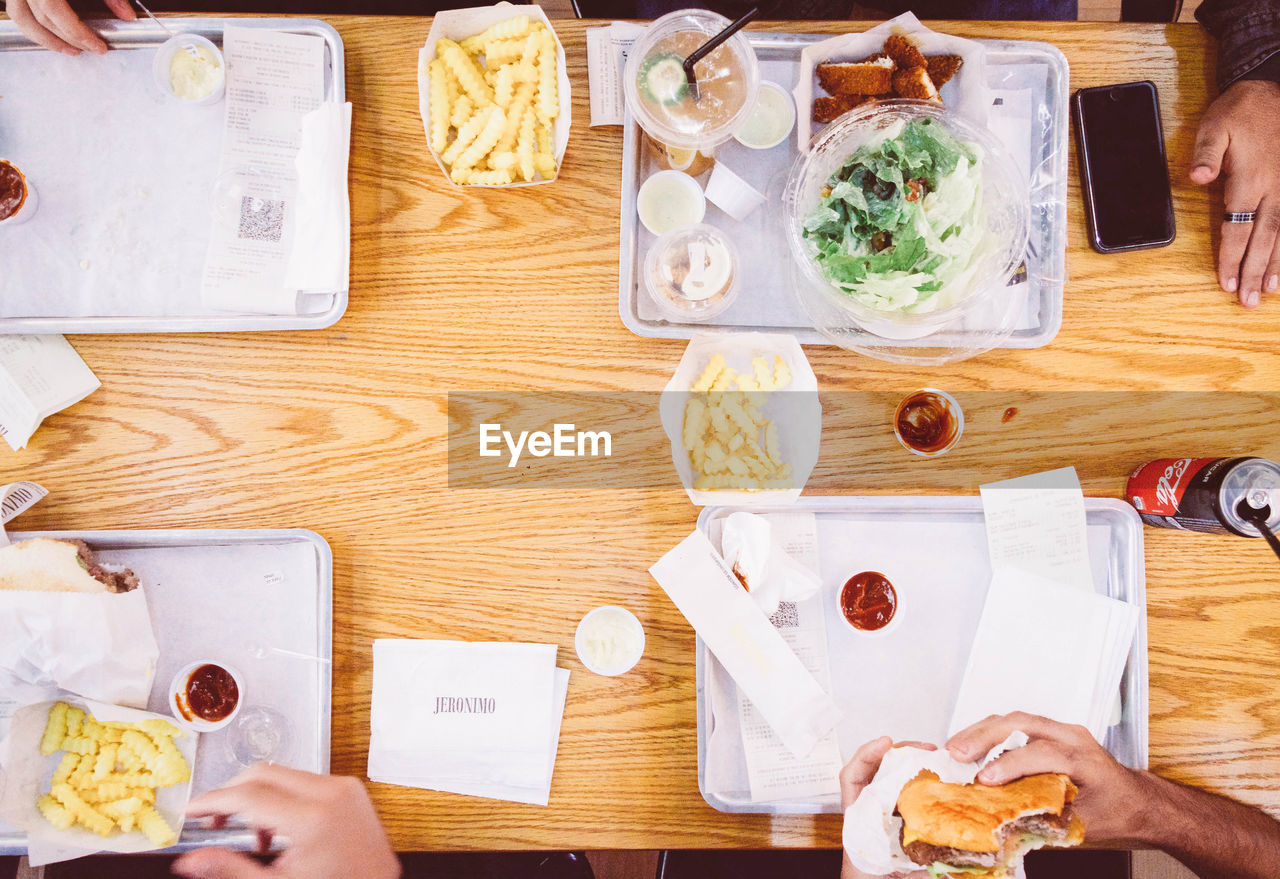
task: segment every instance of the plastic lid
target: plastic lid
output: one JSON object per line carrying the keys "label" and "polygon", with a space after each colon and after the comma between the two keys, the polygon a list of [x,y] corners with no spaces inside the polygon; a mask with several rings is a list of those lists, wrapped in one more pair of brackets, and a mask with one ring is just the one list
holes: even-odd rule
{"label": "plastic lid", "polygon": [[700,95],[695,102],[685,80],[682,65],[687,56],[731,23],[728,18],[707,10],[691,9],[669,13],[653,22],[631,47],[624,74],[624,90],[628,108],[644,131],[668,146],[691,150],[708,150],[727,140],[754,106],[759,82],[758,59],[741,31],[695,65]]}
{"label": "plastic lid", "polygon": [[663,312],[671,319],[689,321],[703,321],[720,314],[732,304],[738,294],[739,258],[736,247],[722,231],[706,223],[676,228],[660,237],[648,251],[644,268],[646,287]]}

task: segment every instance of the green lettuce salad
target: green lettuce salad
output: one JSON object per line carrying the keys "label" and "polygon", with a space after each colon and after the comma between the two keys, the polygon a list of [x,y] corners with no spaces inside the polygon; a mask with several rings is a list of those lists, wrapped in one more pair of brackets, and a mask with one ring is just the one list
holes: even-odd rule
{"label": "green lettuce salad", "polygon": [[876,139],[858,148],[828,180],[818,206],[805,220],[802,233],[826,279],[867,308],[905,314],[930,312],[951,305],[970,288],[969,279],[978,270],[987,235],[982,217],[982,186],[979,147],[960,141],[940,124],[928,118],[891,124]]}

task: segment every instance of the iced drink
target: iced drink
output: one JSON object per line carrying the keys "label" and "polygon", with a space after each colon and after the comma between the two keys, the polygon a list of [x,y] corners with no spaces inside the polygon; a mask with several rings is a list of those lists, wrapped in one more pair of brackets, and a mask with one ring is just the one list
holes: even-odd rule
{"label": "iced drink", "polygon": [[654,21],[636,42],[629,54],[623,81],[628,107],[647,136],[651,153],[660,165],[696,175],[710,167],[716,146],[728,139],[754,105],[759,82],[758,64],[754,52],[741,32],[736,34],[695,65],[698,93],[696,100],[683,70],[684,59],[731,23],[728,19],[710,11],[693,9],[673,12]]}

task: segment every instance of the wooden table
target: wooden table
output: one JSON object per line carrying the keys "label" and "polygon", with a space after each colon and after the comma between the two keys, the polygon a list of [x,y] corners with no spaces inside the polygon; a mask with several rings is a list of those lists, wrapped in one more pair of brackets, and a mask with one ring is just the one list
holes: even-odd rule
{"label": "wooden table", "polygon": [[[561,178],[553,185],[513,191],[464,191],[448,186],[427,152],[417,106],[416,57],[427,19],[331,18],[346,42],[349,99],[353,100],[351,305],[337,326],[317,333],[75,337],[73,342],[104,384],[91,398],[48,421],[25,452],[5,455],[6,477],[36,479],[52,496],[20,521],[23,528],[307,527],[329,539],[335,555],[333,771],[365,773],[373,638],[529,639],[560,644],[560,663],[574,670],[549,808],[530,807],[372,784],[373,796],[399,849],[444,849],[837,846],[838,818],[729,816],[707,808],[696,787],[693,634],[645,570],[691,529],[696,513],[679,490],[450,490],[446,484],[446,392],[465,390],[659,390],[670,376],[684,344],[635,338],[620,324],[617,302],[621,130],[589,127],[583,22],[558,22],[573,80],[575,124]],[[1101,257],[1087,248],[1074,167],[1071,175],[1069,272],[1064,327],[1054,343],[1038,351],[999,351],[939,369],[901,368],[825,347],[808,350],[824,393],[943,386],[958,395],[981,393],[962,452],[977,481],[1075,462],[1090,494],[1119,496],[1129,467],[1162,454],[1276,453],[1274,398],[1245,394],[1280,390],[1280,298],[1247,313],[1214,287],[1210,232],[1221,197],[1185,183],[1196,125],[1211,96],[1212,44],[1198,27],[957,23],[946,28],[960,35],[1048,40],[1069,57],[1073,87],[1151,78],[1160,89],[1180,236],[1168,249]],[[1152,766],[1158,771],[1280,812],[1280,573],[1261,542],[1147,530]],[[1025,391],[1134,392],[1238,392],[1247,416],[1184,426],[1199,444],[1151,434],[1122,415],[1097,423],[1107,404],[1049,402],[1000,428],[1003,400],[1026,400]],[[629,605],[647,626],[648,651],[636,671],[616,680],[590,675],[575,660],[571,634],[582,612],[607,601]],[[891,493],[938,490],[923,464],[899,457],[876,490]],[[849,494],[839,457],[826,456],[819,491]],[[1039,439],[1069,434],[1081,458],[1062,458]],[[783,31],[858,29],[858,24],[763,25]]]}

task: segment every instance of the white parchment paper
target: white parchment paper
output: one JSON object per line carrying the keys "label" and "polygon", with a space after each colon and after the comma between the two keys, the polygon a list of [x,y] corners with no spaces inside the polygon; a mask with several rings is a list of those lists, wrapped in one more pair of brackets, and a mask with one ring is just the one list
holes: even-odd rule
{"label": "white parchment paper", "polygon": [[[61,759],[63,751],[44,758],[39,749],[49,710],[55,702],[47,701],[23,707],[13,717],[6,746],[0,751],[4,756],[5,783],[0,795],[0,817],[28,833],[29,855],[32,866],[66,860],[99,851],[122,852],[141,852],[157,849],[141,831],[104,838],[78,825],[66,831],[58,831],[46,821],[35,806],[36,797],[48,791],[51,777]],[[156,809],[175,833],[180,835],[192,786],[189,782],[156,790]],[[68,696],[64,701],[83,709],[100,721],[137,722],[147,718],[168,716]],[[173,741],[191,767],[195,764],[199,734],[189,732]]]}
{"label": "white parchment paper", "polygon": [[200,304],[199,287],[223,126],[222,104],[192,106],[164,96],[155,85],[150,71],[155,49],[117,49],[102,57],[87,53],[71,58],[48,52],[7,52],[0,73],[0,152],[20,166],[40,192],[39,211],[28,223],[0,230],[0,317],[189,315],[208,312]]}

